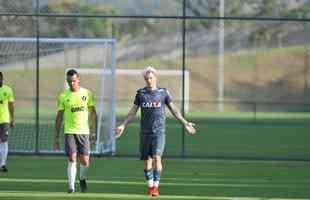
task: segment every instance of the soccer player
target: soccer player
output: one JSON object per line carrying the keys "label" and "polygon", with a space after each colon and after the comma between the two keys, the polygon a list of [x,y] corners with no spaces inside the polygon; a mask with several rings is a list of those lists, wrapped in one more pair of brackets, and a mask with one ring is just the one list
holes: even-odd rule
{"label": "soccer player", "polygon": [[[54,145],[54,150],[59,150],[59,135],[63,120],[64,120],[64,146],[68,161],[67,171],[69,188],[68,193],[75,193],[75,183],[77,168],[77,157],[79,157],[80,165],[80,186],[81,192],[87,192],[87,187],[86,180],[87,176],[87,172],[90,162],[90,142],[94,143],[96,139],[97,116],[95,108],[93,94],[87,89],[80,87],[80,76],[76,69],[69,69],[66,74],[66,80],[70,88],[59,95],[58,102],[58,110],[56,118],[56,125]],[[88,119],[90,115],[91,120]]]}
{"label": "soccer player", "polygon": [[8,170],[6,166],[8,151],[8,132],[10,127],[15,127],[15,123],[14,112],[15,108],[14,99],[14,94],[12,89],[8,86],[3,84],[3,74],[4,73],[0,72],[0,168],[1,166],[0,171],[5,172],[9,171]]}
{"label": "soccer player", "polygon": [[162,168],[162,160],[161,158],[164,150],[165,144],[165,104],[174,116],[182,123],[189,134],[195,134],[196,130],[194,124],[185,120],[180,112],[171,99],[171,97],[167,89],[158,87],[157,82],[156,70],[152,67],[148,67],[143,71],[143,76],[146,83],[146,87],[139,89],[135,97],[134,104],[130,110],[126,118],[122,124],[116,128],[116,136],[117,138],[121,136],[128,124],[134,117],[140,106],[141,110],[141,120],[140,124],[141,128],[140,133],[140,159],[144,161],[144,172],[148,187],[148,195],[153,196],[159,196],[159,184]]}

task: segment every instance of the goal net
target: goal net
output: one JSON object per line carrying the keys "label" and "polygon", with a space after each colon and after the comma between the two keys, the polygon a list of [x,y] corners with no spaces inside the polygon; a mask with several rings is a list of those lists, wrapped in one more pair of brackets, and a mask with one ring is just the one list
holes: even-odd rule
{"label": "goal net", "polygon": [[[54,38],[11,38],[0,38],[0,64],[1,70],[4,74],[4,83],[12,87],[15,92],[16,100],[16,128],[10,130],[9,148],[10,152],[33,153],[63,153],[63,137],[61,137],[61,152],[57,152],[53,150],[53,142],[54,138],[57,97],[64,89],[64,74],[67,68],[76,68],[81,74],[81,86],[91,90],[96,98],[96,107],[98,115],[98,137],[95,146],[91,148],[93,153],[102,154],[111,153],[115,153],[115,141],[113,131],[115,128],[115,104],[116,100],[115,75],[116,62],[115,47],[116,41],[113,39],[82,39]],[[91,73],[92,70],[103,73]]]}

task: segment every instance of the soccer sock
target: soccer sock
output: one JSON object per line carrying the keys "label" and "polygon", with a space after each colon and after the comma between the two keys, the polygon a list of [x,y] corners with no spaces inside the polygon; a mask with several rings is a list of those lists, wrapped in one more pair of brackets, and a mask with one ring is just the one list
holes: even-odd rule
{"label": "soccer sock", "polygon": [[159,186],[160,177],[161,175],[161,171],[157,170],[154,170],[154,186],[157,187]]}
{"label": "soccer sock", "polygon": [[85,180],[87,177],[88,166],[80,164],[80,180]]}
{"label": "soccer sock", "polygon": [[67,169],[68,177],[68,181],[70,190],[71,189],[75,189],[75,181],[77,169],[76,166],[76,162],[70,162],[69,160]]}
{"label": "soccer sock", "polygon": [[8,152],[8,142],[2,142],[4,143],[0,143],[0,151],[1,155],[0,166],[2,166],[6,165],[7,158]]}
{"label": "soccer sock", "polygon": [[5,165],[6,165],[8,152],[8,142],[4,142],[4,149],[2,161],[2,166]]}
{"label": "soccer sock", "polygon": [[4,143],[0,142],[0,168],[2,166],[2,162],[4,155]]}
{"label": "soccer sock", "polygon": [[144,173],[145,177],[148,185],[148,187],[153,187],[153,178],[154,178],[153,174],[153,170],[152,169],[150,170],[146,170],[145,168]]}

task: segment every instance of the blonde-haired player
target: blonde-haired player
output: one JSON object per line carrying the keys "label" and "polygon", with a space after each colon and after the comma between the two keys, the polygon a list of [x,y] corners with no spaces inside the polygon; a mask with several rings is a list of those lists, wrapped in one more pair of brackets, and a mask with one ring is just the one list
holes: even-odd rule
{"label": "blonde-haired player", "polygon": [[141,110],[141,115],[140,146],[140,159],[144,161],[144,172],[148,185],[148,195],[153,196],[159,196],[159,184],[162,168],[162,156],[164,151],[165,145],[165,106],[167,106],[173,115],[182,123],[189,134],[195,134],[196,130],[194,124],[185,120],[179,110],[172,101],[171,97],[167,89],[158,87],[157,82],[157,71],[152,67],[147,67],[143,72],[143,76],[146,86],[138,90],[134,100],[134,104],[131,108],[127,116],[127,117],[121,125],[116,128],[116,137],[120,137],[128,124],[134,117],[140,106]]}

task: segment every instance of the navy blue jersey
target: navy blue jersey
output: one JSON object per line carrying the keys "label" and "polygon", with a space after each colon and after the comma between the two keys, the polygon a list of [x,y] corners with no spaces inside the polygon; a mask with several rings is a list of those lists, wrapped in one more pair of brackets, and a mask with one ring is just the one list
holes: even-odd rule
{"label": "navy blue jersey", "polygon": [[150,90],[146,87],[143,88],[138,90],[135,99],[134,104],[140,107],[141,109],[141,134],[163,134],[165,131],[165,121],[166,117],[165,112],[165,105],[167,105],[171,102],[171,98],[167,90],[163,88],[158,88],[155,90]]}

